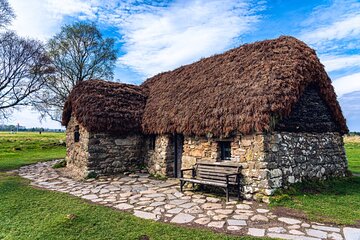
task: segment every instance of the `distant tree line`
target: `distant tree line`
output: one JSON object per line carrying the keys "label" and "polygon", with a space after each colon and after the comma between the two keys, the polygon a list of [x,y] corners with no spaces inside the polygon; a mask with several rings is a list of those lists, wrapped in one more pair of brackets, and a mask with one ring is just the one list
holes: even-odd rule
{"label": "distant tree line", "polygon": [[15,131],[24,132],[64,132],[64,130],[62,129],[56,129],[46,128],[38,127],[26,128],[25,126],[9,125],[0,125],[0,131],[17,132]]}
{"label": "distant tree line", "polygon": [[355,132],[349,132],[349,135],[352,136],[360,136],[360,132],[353,131]]}
{"label": "distant tree line", "polygon": [[23,105],[30,106],[39,111],[42,118],[48,118],[60,122],[63,105],[73,87],[80,82],[92,79],[103,79],[112,80],[115,65],[117,57],[117,51],[114,46],[116,42],[111,38],[104,38],[94,23],[80,22],[64,26],[60,29],[59,33],[54,36],[45,44],[37,40],[19,37],[16,33],[7,29],[7,27],[16,16],[7,0],[0,0],[0,118],[8,118],[16,107]]}

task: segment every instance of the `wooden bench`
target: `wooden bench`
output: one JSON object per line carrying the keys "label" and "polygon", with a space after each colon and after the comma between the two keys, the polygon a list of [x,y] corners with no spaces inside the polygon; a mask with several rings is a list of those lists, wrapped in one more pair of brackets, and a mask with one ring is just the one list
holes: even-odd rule
{"label": "wooden bench", "polygon": [[[192,184],[194,188],[194,184],[205,185],[209,185],[221,188],[225,190],[226,196],[226,200],[229,201],[229,191],[231,187],[235,187],[237,191],[238,199],[240,199],[241,183],[240,185],[241,175],[240,171],[242,167],[238,164],[219,162],[213,162],[215,163],[207,162],[199,162],[192,167],[194,168],[184,169],[181,170],[180,183],[180,191],[183,192],[183,186],[188,182]],[[183,173],[187,171],[191,171],[191,178],[185,178]]]}

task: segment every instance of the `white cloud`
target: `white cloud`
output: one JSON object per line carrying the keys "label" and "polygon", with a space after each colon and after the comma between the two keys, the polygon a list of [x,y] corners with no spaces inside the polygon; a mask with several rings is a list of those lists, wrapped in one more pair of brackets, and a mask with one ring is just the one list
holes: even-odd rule
{"label": "white cloud", "polygon": [[168,6],[149,6],[134,10],[128,7],[125,11],[121,8],[113,15],[110,16],[108,21],[116,23],[120,32],[123,36],[125,55],[119,58],[121,64],[128,66],[145,75],[149,76],[166,70],[170,70],[181,65],[190,63],[202,57],[221,52],[232,46],[237,38],[246,33],[250,32],[253,26],[259,19],[254,10],[249,2],[228,0],[224,1],[214,1],[198,0],[196,1],[179,1]]}
{"label": "white cloud", "polygon": [[95,17],[95,13],[97,10],[97,2],[93,0],[92,1],[76,0],[44,0],[46,1],[38,0],[10,0],[11,5],[15,11],[16,17],[10,29],[16,30],[19,35],[29,37],[36,38],[42,40],[46,40],[53,36],[59,29],[65,16],[74,15],[78,15],[84,19],[91,19]]}
{"label": "white cloud", "polygon": [[[315,9],[309,18],[304,20],[303,25],[304,28],[299,37],[316,49],[325,68],[331,74],[342,76],[333,80],[333,85],[340,100],[342,99],[342,106],[344,109],[356,106],[349,101],[355,97],[353,93],[360,90],[360,44],[360,2],[353,0],[336,0],[330,1],[328,6],[320,6]],[[347,101],[343,100],[347,95]],[[349,116],[349,112],[345,113]]]}
{"label": "white cloud", "polygon": [[357,14],[352,14],[344,16],[337,21],[325,26],[321,26],[312,30],[312,31],[304,33],[301,38],[311,44],[317,44],[322,41],[327,41],[338,40],[346,38],[360,37],[360,12]]}
{"label": "white cloud", "polygon": [[227,0],[223,1],[217,0],[180,0],[173,2],[167,1],[151,3],[133,0],[126,1],[74,0],[9,0],[17,15],[12,27],[21,35],[46,40],[53,36],[58,31],[66,16],[75,17],[79,19],[96,20],[108,26],[117,27],[124,43],[124,55],[119,58],[120,67],[129,67],[141,74],[148,76],[165,70],[169,70],[184,64],[188,64],[202,57],[221,52],[233,46],[240,36],[251,31],[252,26],[261,18],[256,13],[263,9],[264,2],[252,0]]}
{"label": "white cloud", "polygon": [[81,17],[87,19],[92,19],[97,18],[95,14],[98,9],[99,2],[95,0],[81,1],[83,0],[47,0],[47,6],[49,10],[49,11],[53,13],[55,17],[59,17],[60,19],[65,15],[72,15],[81,14],[80,18]]}
{"label": "white cloud", "polygon": [[320,56],[320,58],[322,62],[325,66],[326,70],[329,72],[335,71],[351,67],[360,67],[360,55],[351,55],[347,56],[342,55],[338,56],[332,56],[326,55],[328,56]]}
{"label": "white cloud", "polygon": [[316,8],[308,19],[305,19],[303,23],[304,29],[300,36],[300,38],[304,40],[308,43],[320,47],[324,49],[333,45],[334,41],[340,40],[344,40],[345,45],[349,39],[351,41],[355,38],[360,38],[360,3],[356,0],[336,0],[329,2],[332,4],[325,6],[320,6]]}
{"label": "white cloud", "polygon": [[44,2],[33,0],[25,0],[27,1],[19,0],[12,0],[10,2],[16,14],[16,18],[13,22],[11,28],[15,30],[19,35],[29,37],[45,40],[52,36],[54,32],[54,28],[59,25],[59,20],[52,17],[46,6]]}
{"label": "white cloud", "polygon": [[340,97],[348,93],[354,92],[356,91],[360,91],[360,72],[358,73],[357,73],[342,77],[337,79],[333,81],[333,85],[338,96],[339,97]]}

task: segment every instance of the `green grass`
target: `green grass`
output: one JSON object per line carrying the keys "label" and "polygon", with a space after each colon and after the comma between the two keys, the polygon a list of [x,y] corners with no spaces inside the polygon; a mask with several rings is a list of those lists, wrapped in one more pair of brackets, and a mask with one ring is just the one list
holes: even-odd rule
{"label": "green grass", "polygon": [[[288,190],[280,191],[273,199],[271,206],[274,207],[285,207],[295,209],[304,212],[310,220],[322,222],[329,222],[339,224],[360,224],[360,177],[354,175],[354,177],[343,179],[336,179],[318,183],[312,182],[308,182],[294,185]],[[345,148],[349,165],[349,170],[356,174],[360,174],[360,137],[345,137]]]}
{"label": "green grass", "polygon": [[304,212],[310,220],[314,221],[335,223],[338,224],[354,224],[359,223],[360,219],[360,177],[349,177],[351,178],[339,179],[335,179],[322,182],[306,182],[293,185],[290,189],[281,191],[277,195],[272,198],[271,206],[274,207],[280,206],[299,210]]}
{"label": "green grass", "polygon": [[238,237],[215,233],[209,230],[183,227],[137,218],[128,213],[117,211],[110,208],[87,203],[81,199],[70,196],[66,194],[36,189],[29,186],[27,181],[16,176],[11,176],[6,173],[0,173],[0,239],[53,239],[99,239],[103,240],[110,239],[139,239],[140,236],[145,235],[149,237],[153,240],[158,239],[174,239],[178,240],[183,239],[237,239],[247,240],[259,238],[245,237]]}
{"label": "green grass", "polygon": [[349,165],[349,168],[353,173],[360,174],[360,142],[349,142],[345,144],[345,147]]}
{"label": "green grass", "polygon": [[7,132],[0,132],[0,171],[15,169],[28,164],[34,163],[40,161],[44,161],[54,159],[63,158],[65,157],[66,149],[64,144],[65,138],[65,133],[42,133],[42,134],[31,132],[21,132],[14,134]]}
{"label": "green grass", "polygon": [[[153,222],[137,218],[128,213],[118,211],[105,207],[92,204],[66,194],[36,189],[28,185],[27,181],[19,177],[10,175],[1,171],[13,169],[36,162],[65,157],[65,148],[62,143],[65,139],[65,133],[24,133],[12,134],[0,132],[0,239],[139,239],[141,235],[146,235],[153,239],[254,239],[249,237],[242,237],[228,236],[207,230],[182,227],[169,224]],[[308,183],[298,184],[289,189],[278,194],[271,206],[292,208],[305,213],[310,220],[343,224],[356,224],[360,219],[360,177],[352,177],[346,179],[329,181],[318,183]],[[349,163],[349,169],[355,173],[360,173],[360,143],[357,139],[346,142],[345,147]],[[66,217],[70,215],[76,218]]]}
{"label": "green grass", "polygon": [[160,223],[135,217],[129,213],[117,211],[110,208],[91,204],[78,198],[62,193],[36,189],[28,185],[28,181],[1,171],[14,169],[27,164],[57,158],[63,158],[65,154],[65,147],[59,142],[65,140],[65,133],[26,133],[12,134],[0,132],[0,239],[8,240],[13,239],[102,239],[141,239],[141,235],[146,235],[153,239],[238,239],[246,240],[259,239],[250,237],[238,237],[215,233],[209,230],[182,227],[170,224]]}

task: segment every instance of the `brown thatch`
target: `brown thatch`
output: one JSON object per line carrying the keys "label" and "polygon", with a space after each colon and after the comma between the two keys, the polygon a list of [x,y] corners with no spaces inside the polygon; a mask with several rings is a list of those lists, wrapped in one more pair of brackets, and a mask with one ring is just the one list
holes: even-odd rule
{"label": "brown thatch", "polygon": [[334,118],[342,132],[346,134],[348,130],[334,91],[331,81],[313,50],[304,43],[292,37],[283,36],[277,39],[258,42],[244,45],[221,54],[206,58],[192,64],[181,67],[175,70],[154,76],[142,84],[149,95],[144,113],[142,126],[146,133],[179,133],[201,135],[209,133],[219,136],[226,136],[234,132],[239,132],[244,134],[267,131],[271,130],[276,120],[289,115],[294,105],[302,94],[307,86],[314,83],[320,90],[320,95],[328,105]]}
{"label": "brown thatch", "polygon": [[89,131],[94,132],[114,132],[123,134],[137,132],[141,132],[141,122],[146,100],[146,96],[139,86],[119,83],[109,82],[98,80],[89,80],[80,83],[73,89],[65,104],[62,119],[62,125],[67,126],[72,114],[76,117],[77,121]]}

